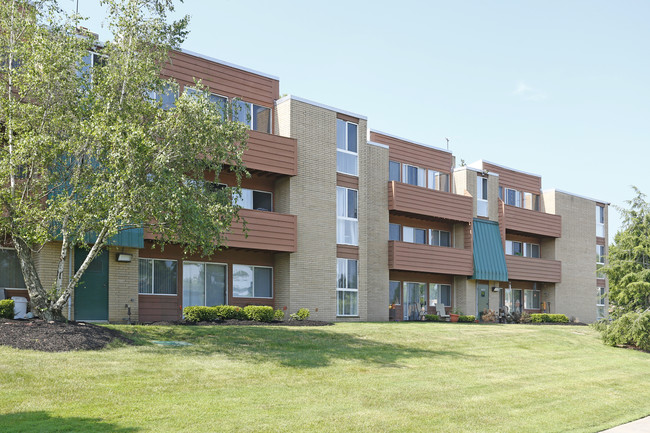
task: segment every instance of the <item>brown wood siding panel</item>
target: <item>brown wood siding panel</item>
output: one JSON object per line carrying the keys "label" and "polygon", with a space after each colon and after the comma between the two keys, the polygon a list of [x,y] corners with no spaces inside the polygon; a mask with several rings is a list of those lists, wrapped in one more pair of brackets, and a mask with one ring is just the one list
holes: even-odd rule
{"label": "brown wood siding panel", "polygon": [[350,116],[345,114],[339,113],[337,113],[337,119],[339,119],[357,124],[359,123],[359,119],[355,117]]}
{"label": "brown wood siding panel", "polygon": [[358,177],[345,174],[337,172],[337,186],[340,186],[357,190],[359,189],[359,179]]}
{"label": "brown wood siding panel", "polygon": [[495,173],[499,174],[499,186],[516,189],[520,191],[529,192],[539,194],[541,189],[541,177],[523,173],[497,166],[489,163],[483,162],[483,169]]}
{"label": "brown wood siding panel", "polygon": [[181,317],[181,302],[179,296],[151,295],[139,295],[139,318],[140,322],[167,321],[179,320]]}
{"label": "brown wood siding panel", "polygon": [[389,146],[389,160],[412,165],[423,168],[435,170],[447,174],[451,173],[453,162],[453,157],[451,153],[391,137],[370,131],[370,140],[379,143],[384,144]]}
{"label": "brown wood siding panel", "polygon": [[596,287],[606,287],[606,279],[602,278],[597,278],[596,281]]}
{"label": "brown wood siding panel", "polygon": [[10,299],[13,297],[23,297],[27,299],[29,301],[30,297],[27,289],[4,289],[5,299]]}
{"label": "brown wood siding panel", "polygon": [[359,247],[357,246],[337,244],[337,258],[355,259],[358,260],[359,258]]}
{"label": "brown wood siding panel", "polygon": [[605,238],[603,237],[596,237],[596,245],[602,245],[602,246],[606,245]]}
{"label": "brown wood siding panel", "polygon": [[561,232],[562,220],[560,215],[551,214],[515,207],[516,206],[505,205],[505,219],[506,229],[541,236],[546,236],[556,238],[561,237]]}
{"label": "brown wood siding panel", "polygon": [[529,243],[537,244],[540,245],[541,243],[541,238],[531,236],[527,236],[509,233],[507,234],[506,235],[506,240],[513,241]]}
{"label": "brown wood siding panel", "polygon": [[[251,173],[251,178],[242,177],[241,182],[241,187],[260,191],[264,191],[274,193],[275,178],[271,176],[261,176],[258,172]],[[236,175],[232,172],[225,170],[220,173],[218,182],[231,186],[236,186]],[[214,174],[206,176],[206,180],[214,181]]]}
{"label": "brown wood siding panel", "polygon": [[195,78],[202,80],[203,84],[209,87],[211,92],[232,98],[239,97],[246,101],[272,108],[275,100],[279,98],[279,82],[273,79],[211,61],[184,53],[173,51],[170,56],[170,61],[163,69],[161,74],[165,77],[174,77],[180,84],[192,86]]}
{"label": "brown wood siding panel", "polygon": [[388,199],[389,205],[389,210],[394,210],[455,221],[472,222],[472,198],[462,195],[444,192],[397,182],[391,181],[388,190],[389,195]]}
{"label": "brown wood siding panel", "polygon": [[453,223],[449,222],[446,222],[446,220],[440,221],[425,219],[411,217],[403,215],[399,215],[391,213],[389,216],[389,222],[394,224],[398,224],[404,226],[427,229],[434,229],[447,231],[452,232],[453,230]]}
{"label": "brown wood siding panel", "polygon": [[556,283],[561,282],[561,261],[540,259],[506,255],[506,263],[508,271],[508,275],[509,279],[517,280],[541,282],[552,282]]}
{"label": "brown wood siding panel", "polygon": [[473,259],[471,250],[442,247],[438,247],[426,245],[389,241],[389,269],[408,271],[436,273],[454,275],[473,275]]}
{"label": "brown wood siding panel", "polygon": [[[243,232],[243,222],[232,222],[230,233],[226,235],[227,240],[226,245],[231,248],[241,248],[279,252],[295,252],[297,249],[297,219],[296,215],[281,214],[273,212],[262,211],[246,209],[241,209],[239,212],[240,217],[247,223],[248,237]],[[154,240],[155,236],[145,228],[144,235],[145,240]]]}
{"label": "brown wood siding panel", "polygon": [[257,131],[249,130],[248,149],[244,152],[243,161],[247,168],[257,170],[293,176],[297,175],[297,140],[292,138],[269,134]]}
{"label": "brown wood siding panel", "polygon": [[231,227],[231,233],[227,235],[228,240],[227,245],[231,247],[258,249],[271,251],[288,252],[295,252],[297,249],[297,217],[293,215],[282,214],[271,212],[243,209],[239,213],[240,217],[246,221],[248,230],[248,238],[242,232],[243,225],[239,222],[233,223]]}

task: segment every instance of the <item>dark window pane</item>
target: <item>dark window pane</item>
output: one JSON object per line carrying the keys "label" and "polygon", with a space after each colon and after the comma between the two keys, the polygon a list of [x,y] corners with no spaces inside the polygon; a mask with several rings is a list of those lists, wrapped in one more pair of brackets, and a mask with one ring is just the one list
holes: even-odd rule
{"label": "dark window pane", "polygon": [[389,240],[396,241],[400,241],[400,225],[391,223],[389,225]]}
{"label": "dark window pane", "polygon": [[415,243],[421,244],[425,244],[426,242],[426,231],[423,229],[415,229]]}
{"label": "dark window pane", "polygon": [[348,123],[347,126],[347,134],[348,132],[347,141],[348,141],[347,145],[348,145],[347,149],[351,152],[357,152],[357,138],[358,140],[357,133],[357,125],[352,123]]}
{"label": "dark window pane", "polygon": [[272,268],[254,267],[254,297],[272,298]]}
{"label": "dark window pane", "polygon": [[337,120],[337,148],[345,150],[347,150],[346,141],[346,122],[342,120],[338,119]]}
{"label": "dark window pane", "polygon": [[253,209],[267,211],[272,211],[272,194],[267,192],[257,191],[253,191]]}
{"label": "dark window pane", "polygon": [[357,260],[347,260],[347,267],[348,267],[347,271],[348,277],[347,281],[348,285],[347,288],[352,289],[358,289],[357,280]]}
{"label": "dark window pane", "polygon": [[24,282],[22,273],[16,251],[12,249],[0,249],[0,288],[24,288],[26,287]]}
{"label": "dark window pane", "polygon": [[401,304],[401,297],[400,282],[398,281],[389,281],[389,304],[394,304],[398,305]]}
{"label": "dark window pane", "polygon": [[513,242],[512,245],[513,251],[513,255],[519,255],[519,256],[523,255],[522,247],[522,243],[520,242]]}
{"label": "dark window pane", "polygon": [[450,247],[451,244],[450,239],[450,232],[444,231],[440,231],[440,246],[449,247]]}
{"label": "dark window pane", "polygon": [[148,293],[152,293],[152,259],[139,259],[139,280],[138,282],[139,292],[144,294]]}
{"label": "dark window pane", "polygon": [[250,127],[251,125],[251,121],[250,104],[243,101],[239,100],[233,102],[233,120],[243,123]]}
{"label": "dark window pane", "polygon": [[269,108],[263,107],[257,105],[253,105],[252,122],[253,122],[252,129],[262,132],[269,133],[271,132],[271,111]]}
{"label": "dark window pane", "polygon": [[482,198],[486,200],[488,199],[488,180],[485,178],[483,178],[482,181],[482,194],[483,194]]}
{"label": "dark window pane", "polygon": [[346,215],[350,218],[357,218],[357,192],[356,190],[348,189],[348,215]]}
{"label": "dark window pane", "polygon": [[211,264],[205,264],[205,305],[210,306],[221,305],[225,304],[225,299],[227,267],[226,265]]}
{"label": "dark window pane", "polygon": [[389,181],[395,181],[399,182],[400,180],[400,163],[393,161],[389,161]]}
{"label": "dark window pane", "polygon": [[153,293],[158,294],[177,294],[177,262],[169,260],[154,260],[153,268],[154,288]]}
{"label": "dark window pane", "polygon": [[451,286],[449,285],[441,285],[440,288],[440,301],[443,305],[447,306],[451,306]]}

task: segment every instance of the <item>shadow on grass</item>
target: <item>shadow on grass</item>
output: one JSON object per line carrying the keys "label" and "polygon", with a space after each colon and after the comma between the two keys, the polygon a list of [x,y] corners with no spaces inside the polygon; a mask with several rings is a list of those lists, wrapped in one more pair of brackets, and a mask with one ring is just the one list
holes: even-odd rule
{"label": "shadow on grass", "polygon": [[329,366],[333,360],[361,361],[387,367],[400,367],[399,362],[407,359],[444,356],[454,358],[471,357],[471,354],[446,350],[434,350],[419,348],[413,345],[384,343],[363,338],[353,334],[325,331],[313,328],[256,327],[252,326],[233,327],[211,326],[201,327],[172,326],[168,327],[141,327],[129,332],[129,328],[120,330],[141,344],[146,344],[152,340],[172,340],[190,342],[193,346],[171,347],[147,346],[144,350],[151,353],[174,353],[188,356],[221,354],[233,359],[248,361],[253,360],[263,362],[268,361],[295,368],[315,368]]}
{"label": "shadow on grass", "polygon": [[90,432],[97,433],[134,433],[140,430],[136,428],[126,427],[120,427],[114,424],[104,422],[100,419],[93,418],[65,417],[52,416],[46,412],[42,411],[36,411],[32,412],[23,412],[0,415],[0,429],[3,433],[24,432],[55,433],[53,432],[86,433]]}

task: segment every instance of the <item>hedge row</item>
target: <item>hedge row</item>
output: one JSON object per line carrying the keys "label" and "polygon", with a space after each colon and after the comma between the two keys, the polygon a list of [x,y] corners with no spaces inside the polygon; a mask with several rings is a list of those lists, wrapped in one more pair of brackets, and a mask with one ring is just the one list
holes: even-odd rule
{"label": "hedge row", "polygon": [[0,300],[0,316],[1,318],[12,319],[14,318],[14,301],[11,299],[3,299],[5,300]]}
{"label": "hedge row", "polygon": [[568,317],[564,314],[552,314],[540,313],[530,314],[530,319],[531,323],[541,323],[545,322],[556,323],[568,323],[569,321]]}
{"label": "hedge row", "polygon": [[475,322],[476,318],[474,315],[460,315],[458,321],[459,322]]}
{"label": "hedge row", "polygon": [[237,306],[223,305],[210,307],[202,306],[191,306],[183,308],[183,313],[186,320],[192,322],[207,322],[219,320],[229,320],[233,319],[240,320],[250,320],[262,322],[270,322],[274,320],[284,320],[284,312],[280,310],[274,311],[273,307],[267,306],[247,306],[243,308]]}

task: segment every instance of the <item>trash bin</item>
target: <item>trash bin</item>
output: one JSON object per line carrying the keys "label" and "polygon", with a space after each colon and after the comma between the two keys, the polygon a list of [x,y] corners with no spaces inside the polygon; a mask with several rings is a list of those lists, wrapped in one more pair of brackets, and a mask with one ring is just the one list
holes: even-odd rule
{"label": "trash bin", "polygon": [[11,297],[14,302],[14,319],[20,319],[25,318],[25,317],[27,313],[27,299],[23,297]]}

